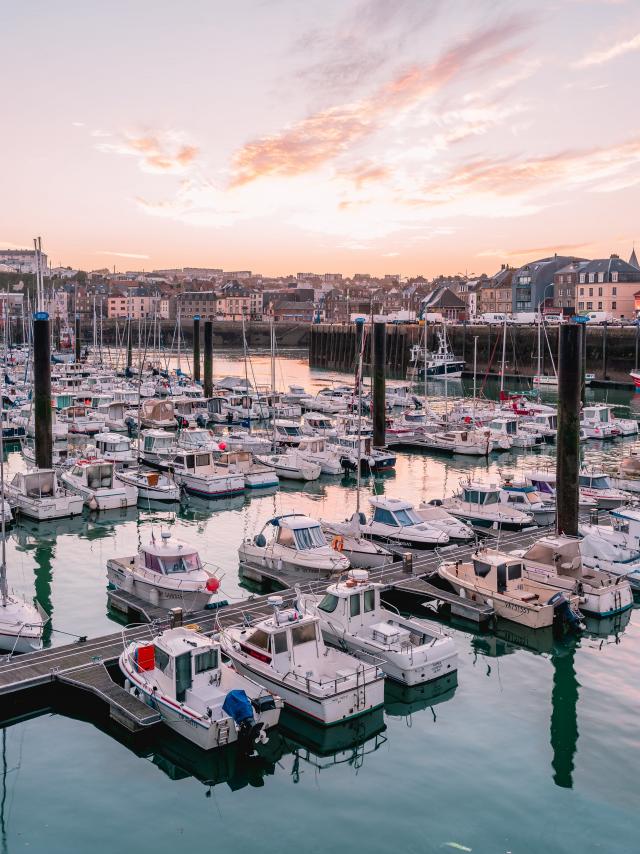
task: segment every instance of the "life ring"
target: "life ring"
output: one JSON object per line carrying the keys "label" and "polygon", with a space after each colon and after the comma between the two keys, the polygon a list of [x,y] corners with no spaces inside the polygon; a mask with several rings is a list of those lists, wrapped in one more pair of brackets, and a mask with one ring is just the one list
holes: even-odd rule
{"label": "life ring", "polygon": [[331,547],[338,552],[342,552],[344,547],[344,538],[340,535],[335,535],[332,540]]}

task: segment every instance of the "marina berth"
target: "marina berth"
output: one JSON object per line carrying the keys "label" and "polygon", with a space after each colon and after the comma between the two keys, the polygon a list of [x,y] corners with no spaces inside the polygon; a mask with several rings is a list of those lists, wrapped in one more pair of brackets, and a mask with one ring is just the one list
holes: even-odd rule
{"label": "marina berth", "polygon": [[301,611],[319,616],[322,634],[326,642],[345,650],[358,657],[362,652],[382,659],[381,667],[386,676],[404,685],[413,686],[432,681],[457,672],[457,654],[453,639],[433,623],[414,617],[405,617],[383,605],[380,597],[381,585],[371,582],[365,569],[351,569],[346,578],[328,586],[323,596],[299,592],[297,601]]}
{"label": "marina berth", "polygon": [[283,703],[280,698],[221,661],[221,648],[218,642],[186,627],[165,630],[150,640],[139,640],[126,644],[119,661],[120,669],[125,678],[125,687],[134,692],[150,707],[159,711],[162,720],[168,727],[204,750],[210,750],[236,743],[250,753],[257,742],[266,740],[266,731],[277,725]]}
{"label": "marina berth", "polygon": [[135,556],[110,559],[107,563],[107,575],[109,583],[116,589],[131,593],[147,603],[166,609],[180,607],[187,611],[201,610],[207,606],[219,589],[220,583],[214,572],[204,567],[197,550],[164,531],[157,538],[152,530],[150,541],[141,547]]}
{"label": "marina berth", "polygon": [[137,487],[120,481],[115,470],[114,463],[99,459],[81,459],[74,462],[71,468],[62,472],[61,479],[68,490],[81,496],[86,506],[93,510],[101,510],[118,509],[133,506],[137,503],[138,495]]}
{"label": "marina berth", "polygon": [[578,629],[581,619],[578,594],[567,595],[561,587],[528,578],[525,573],[522,559],[491,549],[478,549],[469,561],[444,562],[438,568],[438,573],[442,579],[449,583],[455,592],[473,601],[492,605],[497,615],[507,620],[535,629],[550,627],[557,623]]}
{"label": "marina berth", "polygon": [[372,510],[371,518],[360,526],[364,536],[394,545],[417,549],[425,549],[446,545],[449,541],[449,535],[439,526],[423,520],[411,503],[395,498],[375,497],[369,499]]}
{"label": "marina berth", "polygon": [[303,514],[293,513],[274,517],[268,520],[254,539],[248,538],[243,541],[238,551],[238,555],[241,566],[274,571],[281,573],[307,574],[311,577],[333,577],[348,570],[350,566],[348,557],[328,544],[319,522]]}
{"label": "marina berth", "polygon": [[282,597],[272,596],[269,600],[273,608],[273,615],[248,625],[228,628],[221,635],[223,648],[238,672],[249,677],[281,697],[286,707],[322,726],[337,724],[365,714],[382,706],[384,699],[384,674],[380,667],[381,659],[362,656],[360,660],[342,651],[325,645],[318,616],[302,613],[295,608],[284,608]]}

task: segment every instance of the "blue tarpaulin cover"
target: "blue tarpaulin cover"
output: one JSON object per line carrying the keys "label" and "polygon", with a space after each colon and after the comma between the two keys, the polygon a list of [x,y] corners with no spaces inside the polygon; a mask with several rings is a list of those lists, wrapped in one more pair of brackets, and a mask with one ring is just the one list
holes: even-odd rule
{"label": "blue tarpaulin cover", "polygon": [[222,709],[228,715],[238,724],[243,722],[248,719],[253,718],[253,708],[251,702],[246,694],[244,690],[231,690],[226,697]]}

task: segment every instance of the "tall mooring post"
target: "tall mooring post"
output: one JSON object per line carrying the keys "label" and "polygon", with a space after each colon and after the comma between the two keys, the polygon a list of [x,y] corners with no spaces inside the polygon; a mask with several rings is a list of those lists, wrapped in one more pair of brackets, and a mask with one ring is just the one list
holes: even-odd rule
{"label": "tall mooring post", "polygon": [[569,323],[560,327],[559,365],[558,370],[558,416],[556,480],[557,490],[557,502],[556,525],[558,533],[574,536],[578,535],[578,481],[580,462],[580,445],[579,441],[582,374],[582,333],[579,323]]}
{"label": "tall mooring post", "polygon": [[373,447],[381,447],[385,445],[386,397],[386,324],[382,322],[374,322],[373,329],[372,386],[373,394]]}
{"label": "tall mooring post", "polygon": [[200,369],[200,315],[194,315],[193,322],[193,381],[199,383],[201,378]]}
{"label": "tall mooring post", "polygon": [[580,326],[581,337],[582,358],[581,381],[581,403],[584,405],[586,401],[586,368],[587,346],[587,323],[581,323]]}
{"label": "tall mooring post", "polygon": [[35,463],[38,468],[52,468],[52,428],[50,322],[47,312],[35,312],[33,321],[34,373],[34,396],[35,452]]}
{"label": "tall mooring post", "polygon": [[132,368],[132,324],[130,316],[127,322],[127,352],[126,365],[127,373],[130,375]]}
{"label": "tall mooring post", "polygon": [[[80,315],[76,313],[75,318],[75,361],[79,362],[81,358],[81,334]],[[47,327],[49,323],[47,318]]]}
{"label": "tall mooring post", "polygon": [[205,320],[204,327],[204,396],[207,398],[212,396],[213,392],[213,325],[211,320]]}

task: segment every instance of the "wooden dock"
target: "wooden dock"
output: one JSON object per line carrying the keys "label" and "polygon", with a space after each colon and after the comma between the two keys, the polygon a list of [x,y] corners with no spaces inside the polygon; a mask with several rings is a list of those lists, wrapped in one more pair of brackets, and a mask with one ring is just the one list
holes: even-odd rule
{"label": "wooden dock", "polygon": [[[127,692],[110,677],[108,669],[116,667],[125,642],[147,639],[170,626],[170,615],[164,610],[147,605],[129,594],[111,592],[118,602],[119,612],[145,614],[151,625],[126,626],[119,632],[80,642],[49,648],[18,656],[0,658],[0,696],[7,698],[20,696],[23,700],[30,690],[53,684],[92,694],[108,705],[112,716],[133,731],[152,726],[160,720],[158,713]],[[485,606],[475,606],[455,594],[441,590],[425,580],[434,576],[441,560],[453,557],[450,549],[442,552],[413,552],[410,565],[398,560],[386,567],[370,570],[370,579],[381,584],[385,592],[394,591],[421,601],[439,601],[454,609],[456,614],[481,623],[489,620],[493,613]],[[204,634],[212,635],[224,628],[266,617],[272,610],[264,594],[217,609],[208,609],[183,614],[183,622],[196,625]],[[492,545],[507,550],[527,547],[548,529],[500,534],[492,538]],[[326,590],[327,580],[310,581],[299,579],[302,591],[319,594]],[[475,544],[455,548],[455,559],[468,559],[476,548]],[[288,587],[280,592],[286,605],[292,605],[296,597],[294,587]]]}

